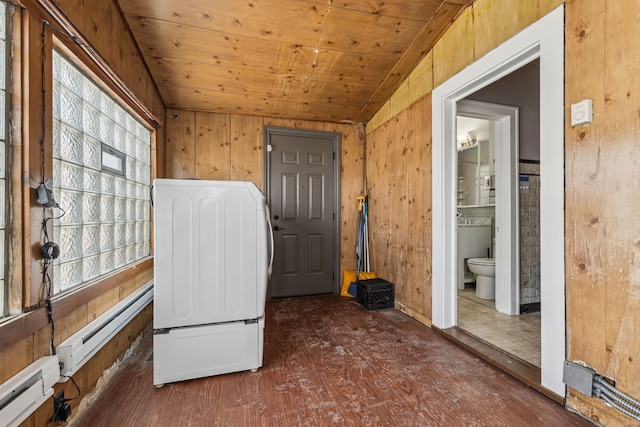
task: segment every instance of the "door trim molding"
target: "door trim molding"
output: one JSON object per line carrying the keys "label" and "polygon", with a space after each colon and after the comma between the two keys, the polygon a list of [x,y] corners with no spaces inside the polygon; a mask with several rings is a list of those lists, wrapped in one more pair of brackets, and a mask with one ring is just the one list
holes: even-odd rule
{"label": "door trim molding", "polygon": [[[335,217],[333,223],[334,249],[333,247],[334,257],[333,282],[334,294],[338,294],[340,289],[340,229],[341,220],[340,203],[340,190],[341,186],[340,179],[341,163],[340,159],[341,147],[341,138],[342,134],[338,132],[332,132],[289,128],[270,126],[264,126],[263,136],[264,170],[264,187],[265,196],[267,201],[271,201],[271,183],[269,179],[271,170],[269,158],[271,152],[268,146],[272,136],[276,135],[309,137],[330,137],[333,141],[333,150],[335,154],[333,161],[333,174],[334,178],[333,199],[333,209]],[[271,300],[270,293],[270,282],[268,296]]]}
{"label": "door trim molding", "polygon": [[[433,211],[432,322],[437,328],[444,329],[455,326],[455,286],[449,286],[454,279],[455,247],[452,243],[455,238],[455,221],[456,199],[453,193],[455,140],[455,120],[456,102],[506,75],[537,58],[541,58],[540,71],[540,137],[541,179],[551,185],[541,185],[541,338],[542,354],[541,385],[562,398],[567,393],[562,378],[563,365],[566,353],[565,296],[564,155],[564,5],[557,8],[476,61],[432,91],[432,124]],[[447,146],[444,141],[452,141]]]}
{"label": "door trim molding", "polygon": [[[519,130],[519,108],[500,104],[463,99],[457,102],[457,115],[484,119],[490,122],[489,131],[490,139],[494,141],[496,189],[495,194],[495,250],[494,257],[496,261],[495,292],[495,302],[496,310],[502,313],[510,315],[520,315],[519,264],[520,257],[519,248],[519,194],[518,190]],[[457,246],[457,239],[452,243]]]}

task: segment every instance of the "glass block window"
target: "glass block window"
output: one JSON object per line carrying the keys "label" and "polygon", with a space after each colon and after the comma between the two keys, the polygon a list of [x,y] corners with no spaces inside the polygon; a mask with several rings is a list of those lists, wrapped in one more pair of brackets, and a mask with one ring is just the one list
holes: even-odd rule
{"label": "glass block window", "polygon": [[7,271],[8,257],[7,249],[8,247],[7,213],[9,208],[7,199],[8,193],[8,178],[7,174],[8,158],[7,130],[8,116],[8,106],[9,98],[7,93],[9,80],[7,77],[8,68],[7,47],[8,27],[6,2],[0,0],[0,316],[6,315],[6,307],[7,279],[5,276]]}
{"label": "glass block window", "polygon": [[[151,172],[151,157],[150,150],[151,132],[116,100],[82,72],[67,58],[55,50],[53,56],[53,129],[54,191],[56,201],[66,213],[54,222],[54,241],[60,245],[60,256],[54,264],[54,293],[58,294],[98,278],[150,255],[150,216],[149,191]],[[121,157],[124,174],[113,172],[113,159],[103,158],[106,152]]]}

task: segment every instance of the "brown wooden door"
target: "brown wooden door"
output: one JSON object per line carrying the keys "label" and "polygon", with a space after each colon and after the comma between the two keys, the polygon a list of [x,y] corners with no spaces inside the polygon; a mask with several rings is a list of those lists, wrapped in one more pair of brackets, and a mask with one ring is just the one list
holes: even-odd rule
{"label": "brown wooden door", "polygon": [[268,129],[266,134],[268,171],[267,197],[271,212],[271,220],[274,232],[274,256],[273,271],[270,286],[270,297],[275,298],[331,293],[335,291],[334,280],[335,258],[335,162],[334,157],[335,135],[316,132],[285,130],[272,131]]}

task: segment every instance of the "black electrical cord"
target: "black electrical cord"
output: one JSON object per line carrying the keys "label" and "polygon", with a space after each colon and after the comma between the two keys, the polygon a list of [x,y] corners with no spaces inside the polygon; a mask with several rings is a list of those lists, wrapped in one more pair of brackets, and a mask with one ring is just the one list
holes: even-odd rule
{"label": "black electrical cord", "polygon": [[[42,224],[43,244],[41,248],[42,258],[42,272],[43,276],[42,281],[44,289],[44,300],[46,307],[48,320],[51,325],[50,346],[51,355],[56,354],[55,343],[55,324],[53,314],[53,307],[51,298],[53,294],[53,284],[49,273],[49,269],[59,254],[59,247],[49,239],[48,222],[51,220],[57,220],[63,217],[66,212],[58,204],[53,205],[61,210],[61,214],[57,217],[47,216],[47,208],[43,206],[43,220]],[[41,163],[41,179],[40,186],[45,188],[45,168],[46,152],[45,143],[46,121],[46,48],[46,29],[48,26],[54,30],[71,38],[78,42],[76,38],[68,35],[63,31],[51,25],[47,21],[43,21],[41,36],[41,107],[42,111],[41,132],[39,143],[40,147]],[[65,398],[60,401],[53,416],[49,420],[49,422],[60,419],[61,411],[65,410],[64,404],[79,397],[81,393],[78,385],[72,376],[64,376],[71,380],[75,387],[77,392],[76,396],[69,398]]]}
{"label": "black electrical cord", "polygon": [[[45,216],[42,226],[43,237],[44,242],[41,248],[42,258],[42,282],[44,289],[44,299],[47,309],[48,320],[51,325],[50,345],[51,355],[56,354],[55,345],[55,324],[53,316],[53,308],[51,299],[53,294],[53,284],[49,272],[50,267],[59,254],[59,247],[50,241],[48,230],[48,222],[53,219],[56,220],[61,218],[66,213],[61,207],[62,214],[57,217],[46,217],[46,208],[43,208],[43,216]],[[42,248],[52,249],[51,253],[46,251],[43,253]]]}
{"label": "black electrical cord", "polygon": [[80,389],[78,385],[75,381],[72,376],[68,376],[62,375],[65,377],[70,379],[74,385],[76,389],[77,393],[77,395],[71,398],[66,399],[66,401],[74,400],[80,396]]}
{"label": "black electrical cord", "polygon": [[[41,40],[41,108],[42,112],[41,117],[41,133],[39,142],[41,159],[41,187],[45,187],[45,132],[46,128],[45,113],[46,89],[46,76],[45,72],[46,64],[46,33],[47,21],[43,21],[42,25]],[[50,346],[51,355],[55,354],[55,346],[54,342],[55,332],[55,325],[53,317],[53,310],[51,298],[53,292],[51,279],[49,273],[49,269],[54,259],[47,257],[43,257],[42,262],[42,281],[44,288],[44,297],[47,310],[48,321],[51,325]],[[50,242],[48,231],[47,222],[52,218],[47,218],[46,213],[46,208],[43,208],[43,217],[42,230],[44,237],[44,245]]]}
{"label": "black electrical cord", "polygon": [[[44,302],[46,306],[48,320],[51,325],[50,350],[52,355],[56,353],[54,340],[55,336],[55,324],[53,316],[53,308],[51,299],[53,294],[53,285],[49,273],[49,269],[53,262],[59,255],[59,247],[49,239],[48,221],[60,219],[65,214],[64,210],[54,203],[54,206],[59,208],[63,212],[57,217],[47,217],[46,207],[43,207],[43,213],[42,232],[44,240],[41,250],[42,260],[42,282],[44,289]],[[40,186],[45,188],[45,163],[46,155],[45,142],[46,122],[45,118],[46,108],[46,29],[49,24],[46,20],[42,22],[41,42],[41,133],[39,142],[41,162],[41,177]]]}
{"label": "black electrical cord", "polygon": [[[49,269],[55,258],[52,256],[44,256],[41,263],[42,267],[42,281],[44,289],[44,298],[47,309],[48,320],[51,325],[50,346],[50,350],[52,355],[56,353],[54,340],[55,336],[55,324],[53,316],[53,310],[51,298],[53,293],[53,285],[49,273]],[[53,218],[45,216],[42,227],[44,238],[44,242],[43,247],[46,247],[50,242],[48,231],[47,222]],[[46,209],[43,207],[43,215],[46,215]]]}
{"label": "black electrical cord", "polygon": [[39,142],[41,158],[41,186],[45,186],[45,127],[46,129],[45,115],[46,82],[45,74],[46,62],[46,28],[48,24],[48,21],[43,21],[41,36],[41,93],[42,112],[41,117],[41,133]]}
{"label": "black electrical cord", "polygon": [[42,23],[41,42],[41,96],[42,110],[41,133],[39,142],[41,158],[41,186],[45,186],[45,131],[46,127],[45,114],[46,88],[46,28],[48,27],[57,32],[72,39],[79,45],[83,44],[75,37],[70,35],[63,30],[55,26],[51,25],[48,21],[44,20]]}
{"label": "black electrical cord", "polygon": [[69,378],[75,386],[77,392],[76,396],[69,398],[65,398],[59,399],[55,398],[57,405],[55,405],[54,413],[49,419],[46,424],[48,424],[54,421],[58,421],[58,425],[67,425],[67,423],[59,421],[64,417],[65,421],[67,417],[62,415],[66,411],[65,404],[80,397],[81,392],[79,387],[75,380],[70,376],[62,375],[62,377]]}

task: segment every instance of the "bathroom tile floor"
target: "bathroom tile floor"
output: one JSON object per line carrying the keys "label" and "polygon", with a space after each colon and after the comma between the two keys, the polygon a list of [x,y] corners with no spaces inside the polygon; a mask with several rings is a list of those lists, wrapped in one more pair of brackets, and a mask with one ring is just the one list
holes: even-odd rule
{"label": "bathroom tile floor", "polygon": [[458,290],[458,327],[475,336],[497,347],[510,354],[539,367],[541,366],[540,335],[540,312],[528,313],[516,316],[510,316],[497,312],[493,301],[483,300],[475,297],[475,288],[467,286],[464,290]]}

